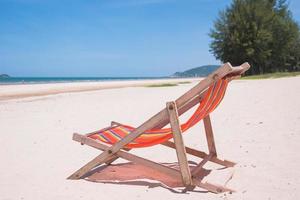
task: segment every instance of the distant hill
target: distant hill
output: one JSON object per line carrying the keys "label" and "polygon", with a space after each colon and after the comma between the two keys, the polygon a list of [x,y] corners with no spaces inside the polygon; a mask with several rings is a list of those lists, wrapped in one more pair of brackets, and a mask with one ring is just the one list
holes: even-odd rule
{"label": "distant hill", "polygon": [[9,78],[10,76],[6,74],[0,74],[0,78]]}
{"label": "distant hill", "polygon": [[197,67],[181,72],[177,72],[172,75],[172,77],[204,77],[208,75],[219,67],[219,65],[206,65],[198,67]]}

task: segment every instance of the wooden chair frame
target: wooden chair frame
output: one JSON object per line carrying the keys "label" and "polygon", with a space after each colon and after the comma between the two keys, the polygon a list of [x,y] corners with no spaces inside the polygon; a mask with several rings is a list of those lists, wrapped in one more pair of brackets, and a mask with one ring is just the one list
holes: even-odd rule
{"label": "wooden chair frame", "polygon": [[[121,124],[113,121],[110,127],[84,135],[73,133],[73,140],[90,146],[103,151],[103,152],[71,175],[68,179],[79,179],[85,177],[86,174],[96,167],[104,163],[109,164],[120,157],[132,162],[150,167],[175,178],[181,179],[184,186],[186,186],[186,190],[192,190],[197,186],[214,193],[229,192],[233,192],[234,190],[221,186],[202,181],[203,177],[201,174],[203,171],[203,167],[208,161],[216,163],[226,167],[231,167],[235,165],[235,163],[227,160],[218,159],[211,122],[209,114],[203,119],[209,153],[207,153],[187,147],[185,147],[183,140],[178,117],[197,104],[204,95],[208,87],[212,84],[225,76],[231,79],[239,77],[250,68],[249,64],[245,63],[237,67],[232,67],[230,63],[225,63],[225,64],[212,73],[206,78],[202,80],[195,86],[180,97],[175,101],[167,102],[166,107],[141,125],[121,140],[113,145],[109,146],[93,139],[89,138],[88,136],[95,133]],[[127,151],[131,150],[125,147],[125,146],[134,140],[146,131],[150,129],[157,129],[163,127],[170,123],[173,135],[174,142],[168,141],[161,144],[176,150],[180,170],[177,170],[132,154]],[[188,165],[187,154],[190,154],[203,159],[191,172]]]}

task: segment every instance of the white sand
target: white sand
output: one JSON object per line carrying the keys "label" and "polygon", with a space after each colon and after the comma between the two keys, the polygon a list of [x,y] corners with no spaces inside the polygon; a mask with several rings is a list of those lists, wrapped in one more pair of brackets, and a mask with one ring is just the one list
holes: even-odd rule
{"label": "white sand", "polygon": [[145,86],[149,86],[153,85],[169,83],[174,84],[178,84],[186,82],[194,82],[199,80],[199,78],[174,78],[170,79],[158,79],[138,80],[118,81],[114,81],[82,82],[60,83],[29,84],[9,85],[0,85],[0,100],[4,100],[20,98],[35,96],[42,96],[55,94],[76,92],[89,91],[118,88],[130,87]]}
{"label": "white sand", "polygon": [[[94,183],[83,180],[75,181],[65,180],[69,175],[98,154],[99,152],[87,146],[82,146],[71,140],[73,132],[84,133],[98,129],[109,124],[111,120],[137,125],[142,122],[165,106],[165,102],[176,98],[196,83],[164,88],[155,88],[135,87],[73,93],[63,93],[55,95],[0,101],[0,126],[1,134],[0,141],[1,147],[0,154],[1,162],[0,200],[21,199],[41,199],[45,200],[62,199],[178,199],[300,199],[300,156],[298,152],[300,141],[300,77],[276,79],[262,80],[245,80],[235,81],[230,84],[227,94],[220,106],[211,116],[216,140],[217,148],[220,157],[238,162],[235,168],[235,175],[228,185],[239,192],[231,194],[218,194],[195,192],[190,192],[186,194],[177,194],[160,187],[150,188],[144,186]],[[150,148],[134,150],[133,153],[160,161],[174,162],[176,157],[175,152],[160,146]],[[195,148],[206,148],[202,123],[190,130],[184,137],[186,144]],[[16,90],[20,90],[19,86],[10,86]],[[0,95],[5,93],[1,87]]]}

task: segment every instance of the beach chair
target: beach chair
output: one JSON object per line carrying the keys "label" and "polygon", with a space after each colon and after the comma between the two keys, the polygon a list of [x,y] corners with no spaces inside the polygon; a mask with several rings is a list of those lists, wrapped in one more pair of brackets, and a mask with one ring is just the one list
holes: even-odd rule
{"label": "beach chair", "polygon": [[[219,105],[224,96],[228,84],[231,80],[239,77],[250,68],[249,64],[245,63],[237,67],[232,67],[230,63],[226,63],[220,67],[176,100],[171,102],[167,102],[165,108],[136,128],[112,121],[109,127],[85,135],[81,135],[76,133],[73,134],[73,139],[81,144],[85,144],[100,150],[103,152],[67,178],[72,179],[78,179],[83,178],[93,169],[103,164],[109,164],[118,158],[120,158],[158,170],[163,173],[176,179],[180,179],[187,190],[192,190],[197,186],[214,193],[228,192],[232,192],[233,190],[224,186],[217,185],[202,181],[199,176],[204,170],[203,166],[209,161],[227,167],[232,167],[236,163],[218,158],[209,114]],[[178,158],[179,170],[152,161],[129,153],[128,151],[133,148],[149,147],[159,144],[175,149]],[[182,133],[185,132],[200,121],[203,119],[208,148],[208,153],[190,148],[185,146],[183,140]],[[196,105],[199,105],[192,116],[184,123],[180,124],[178,117]],[[187,158],[187,153],[202,159],[197,166],[190,170]],[[163,128],[169,124],[171,128]],[[170,141],[172,137],[174,142]]]}

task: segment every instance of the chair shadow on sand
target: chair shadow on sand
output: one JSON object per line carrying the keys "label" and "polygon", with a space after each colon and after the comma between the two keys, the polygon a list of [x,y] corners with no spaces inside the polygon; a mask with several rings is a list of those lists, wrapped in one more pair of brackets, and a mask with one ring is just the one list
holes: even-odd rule
{"label": "chair shadow on sand", "polygon": [[[101,166],[94,169],[84,177],[87,181],[103,183],[110,184],[129,185],[142,186],[146,186],[150,188],[162,187],[174,193],[186,193],[187,191],[183,185],[181,181],[174,178],[166,175],[148,167],[130,162],[125,163],[121,163]],[[178,163],[177,162],[173,163],[159,163],[161,164],[175,169],[179,169]],[[212,170],[205,169],[199,177],[200,181],[210,174]],[[191,170],[198,164],[189,160],[189,166]],[[197,190],[193,190],[193,192],[207,193],[208,192],[197,187]],[[216,170],[223,170],[223,167]]]}

